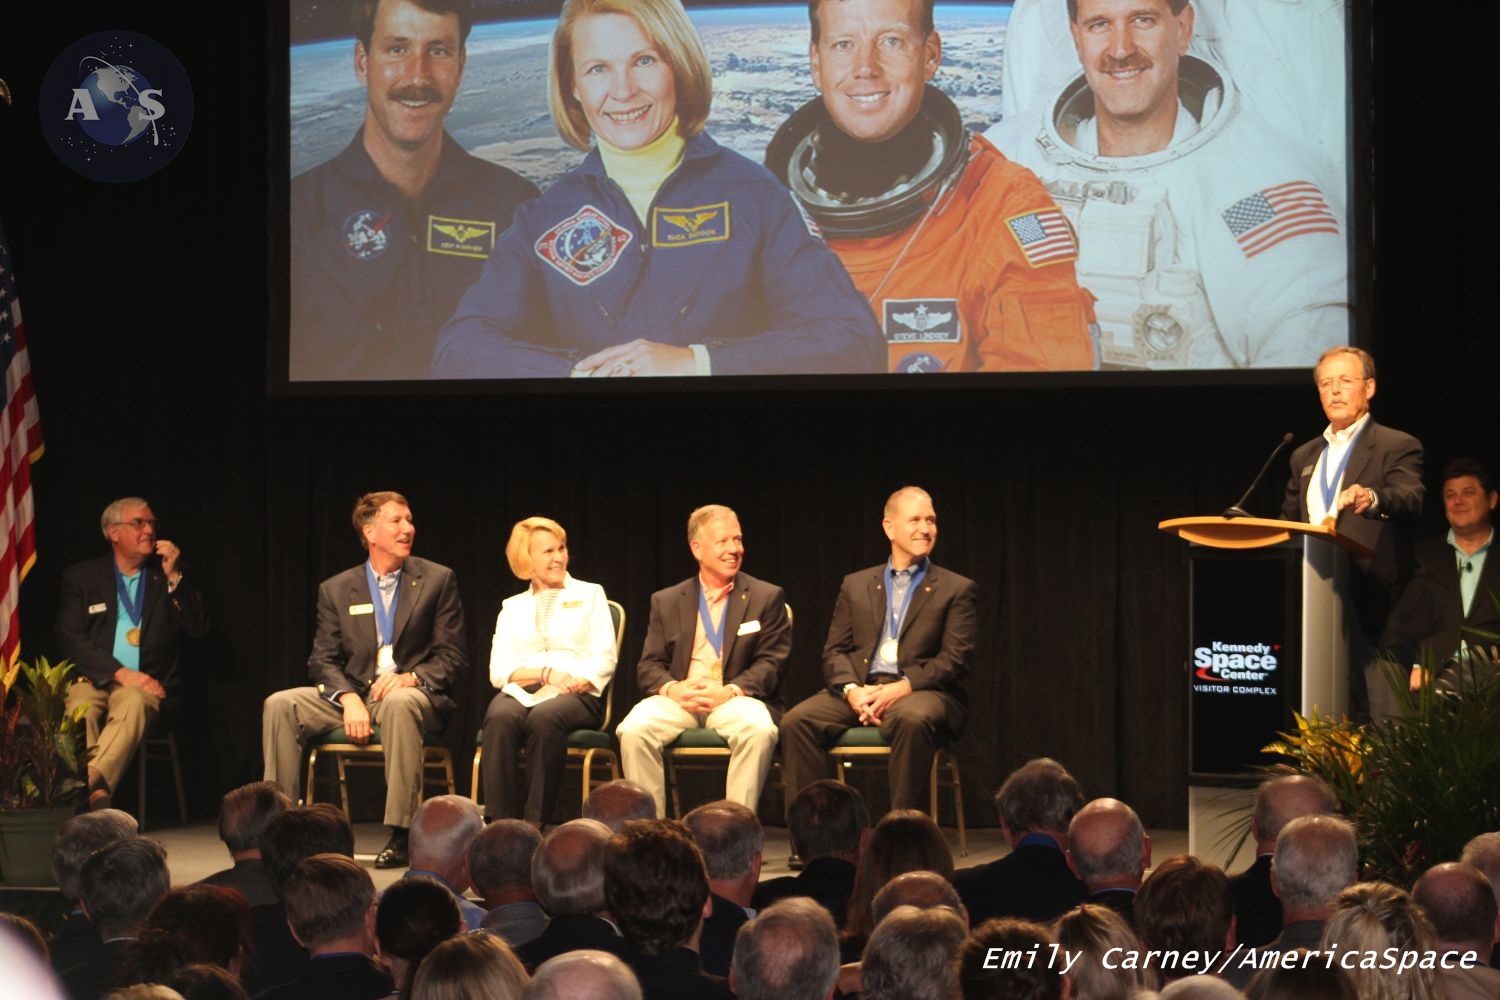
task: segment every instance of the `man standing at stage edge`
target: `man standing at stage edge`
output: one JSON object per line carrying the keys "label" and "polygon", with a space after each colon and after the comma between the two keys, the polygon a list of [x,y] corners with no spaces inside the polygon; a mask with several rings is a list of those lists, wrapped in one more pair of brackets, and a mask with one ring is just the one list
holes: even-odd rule
{"label": "man standing at stage edge", "polygon": [[290,377],[294,380],[399,379],[426,376],[438,328],[449,318],[461,294],[476,280],[517,205],[538,193],[534,185],[511,171],[469,155],[442,126],[461,84],[472,17],[471,0],[361,0],[355,3],[354,73],[368,92],[364,124],[341,154],[293,178],[291,190],[291,312]]}

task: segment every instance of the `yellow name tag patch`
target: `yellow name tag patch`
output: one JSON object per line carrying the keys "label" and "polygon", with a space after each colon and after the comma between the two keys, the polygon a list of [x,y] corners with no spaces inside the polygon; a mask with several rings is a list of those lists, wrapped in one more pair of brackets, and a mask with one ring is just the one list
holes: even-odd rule
{"label": "yellow name tag patch", "polygon": [[655,207],[652,211],[652,246],[665,248],[683,247],[706,243],[727,241],[730,236],[730,205],[726,202],[682,208]]}
{"label": "yellow name tag patch", "polygon": [[374,609],[372,603],[361,604],[349,605],[348,612],[351,616],[366,615],[373,614]]}
{"label": "yellow name tag patch", "polygon": [[427,233],[427,251],[434,253],[480,259],[489,259],[495,243],[496,225],[494,221],[456,219],[429,215]]}

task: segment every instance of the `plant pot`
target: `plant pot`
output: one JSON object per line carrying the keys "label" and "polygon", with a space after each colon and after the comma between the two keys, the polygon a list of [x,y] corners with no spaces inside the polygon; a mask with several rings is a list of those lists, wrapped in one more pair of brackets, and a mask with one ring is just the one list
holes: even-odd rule
{"label": "plant pot", "polygon": [[0,882],[7,885],[50,886],[56,885],[52,867],[52,851],[57,828],[76,812],[73,808],[0,811]]}

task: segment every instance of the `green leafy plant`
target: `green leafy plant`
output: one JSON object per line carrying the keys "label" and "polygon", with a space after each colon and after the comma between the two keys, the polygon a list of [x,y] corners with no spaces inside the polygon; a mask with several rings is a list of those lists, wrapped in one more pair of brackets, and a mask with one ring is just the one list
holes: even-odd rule
{"label": "green leafy plant", "polygon": [[33,666],[19,661],[0,677],[4,697],[0,701],[0,809],[61,808],[75,803],[84,791],[86,762],[83,735],[84,706],[67,707],[67,690],[73,666],[68,660],[53,664],[40,657]]}

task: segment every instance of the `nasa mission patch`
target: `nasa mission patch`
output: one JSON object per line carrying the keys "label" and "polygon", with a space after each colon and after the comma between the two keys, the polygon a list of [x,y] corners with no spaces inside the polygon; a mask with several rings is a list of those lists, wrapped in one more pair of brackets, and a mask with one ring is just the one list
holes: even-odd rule
{"label": "nasa mission patch", "polygon": [[379,213],[375,210],[363,209],[351,214],[344,222],[342,230],[345,251],[351,256],[362,261],[378,257],[387,247],[389,240],[387,226],[391,217],[389,212]]}
{"label": "nasa mission patch", "polygon": [[534,246],[536,254],[577,285],[586,285],[607,273],[619,260],[621,253],[634,237],[632,231],[620,226],[595,207],[586,205],[576,213],[555,225],[540,237]]}
{"label": "nasa mission patch", "polygon": [[934,299],[883,299],[883,329],[888,343],[959,343],[962,337],[957,300],[950,298]]}

